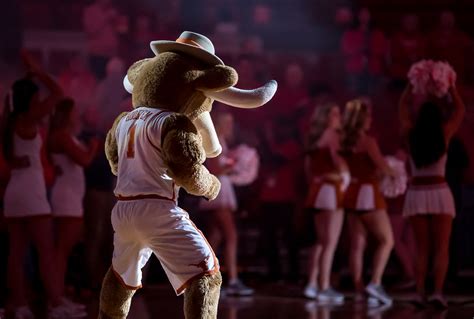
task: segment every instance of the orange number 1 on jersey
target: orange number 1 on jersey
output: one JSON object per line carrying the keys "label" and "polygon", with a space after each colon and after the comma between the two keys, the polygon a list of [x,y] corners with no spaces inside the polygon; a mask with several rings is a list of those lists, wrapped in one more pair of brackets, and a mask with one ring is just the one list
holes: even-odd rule
{"label": "orange number 1 on jersey", "polygon": [[135,135],[136,125],[136,121],[133,121],[128,131],[128,135],[127,154],[127,158],[134,158],[135,152]]}

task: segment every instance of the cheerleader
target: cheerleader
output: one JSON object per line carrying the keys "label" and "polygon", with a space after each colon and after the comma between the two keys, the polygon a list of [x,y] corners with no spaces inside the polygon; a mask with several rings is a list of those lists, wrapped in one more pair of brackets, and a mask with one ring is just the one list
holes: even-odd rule
{"label": "cheerleader", "polygon": [[234,123],[233,116],[229,113],[222,112],[217,114],[216,119],[216,129],[222,149],[221,155],[217,158],[208,160],[207,162],[210,172],[217,176],[222,185],[219,194],[215,200],[211,201],[202,201],[200,207],[203,210],[210,211],[212,215],[209,227],[209,242],[216,252],[222,239],[224,242],[224,258],[226,266],[228,270],[228,284],[225,290],[226,294],[244,296],[253,294],[253,289],[246,286],[239,280],[237,268],[237,252],[238,238],[237,231],[234,219],[234,213],[237,209],[237,203],[233,185],[228,175],[232,172],[232,168],[234,164],[234,160],[228,156],[228,149],[227,144],[232,137],[233,133]]}
{"label": "cheerleader", "polygon": [[82,234],[83,200],[85,192],[85,181],[83,167],[89,165],[96,154],[98,147],[98,140],[92,138],[86,148],[75,136],[80,132],[80,120],[73,100],[66,98],[59,102],[51,119],[48,143],[49,153],[56,170],[56,178],[51,193],[51,205],[55,224],[56,238],[57,272],[60,292],[64,294],[64,283],[68,258],[74,246],[79,240]]}
{"label": "cheerleader", "polygon": [[[41,157],[42,140],[39,131],[40,122],[52,111],[62,95],[62,91],[56,82],[33,62],[29,56],[23,55],[24,60],[29,72],[29,76],[16,81],[11,89],[9,101],[6,107],[6,122],[4,136],[4,154],[11,167],[11,177],[6,188],[4,198],[4,213],[9,234],[8,283],[10,294],[7,309],[12,312],[16,319],[23,319],[35,318],[29,307],[24,288],[25,282],[24,261],[30,239],[38,253],[40,273],[47,295],[49,303],[49,318],[75,317],[86,315],[83,311],[68,306],[62,299],[57,280],[51,214],[51,209],[46,196],[46,188]],[[39,87],[33,82],[33,78],[39,80],[49,91],[49,95],[42,100],[39,96]]]}
{"label": "cheerleader", "polygon": [[449,260],[449,244],[452,224],[452,220],[455,216],[455,206],[452,194],[445,179],[445,168],[447,160],[447,146],[462,122],[465,110],[465,106],[458,92],[454,86],[450,86],[449,93],[452,99],[454,108],[449,119],[445,120],[440,107],[435,100],[428,100],[422,104],[414,121],[411,120],[408,99],[412,88],[408,86],[402,96],[400,102],[400,118],[404,134],[407,138],[410,154],[410,162],[412,177],[405,199],[404,208],[404,216],[409,218],[414,230],[417,247],[416,269],[417,303],[424,303],[425,297],[425,282],[428,270],[428,261],[431,253],[433,256],[434,292],[427,300],[438,306],[447,308],[447,303],[443,295],[443,288]]}
{"label": "cheerleader", "polygon": [[344,301],[344,296],[330,287],[330,277],[334,254],[340,235],[344,218],[342,206],[344,183],[347,187],[348,179],[347,165],[339,154],[340,134],[341,121],[339,107],[333,103],[325,103],[316,108],[311,120],[309,135],[307,141],[307,155],[305,161],[306,175],[308,176],[309,190],[305,205],[314,215],[314,224],[317,236],[316,246],[312,248],[310,263],[310,270],[308,282],[303,294],[308,298],[315,298],[319,301],[340,303]]}
{"label": "cheerleader", "polygon": [[351,240],[350,264],[354,285],[357,292],[357,298],[361,297],[364,290],[363,277],[363,261],[368,235],[374,237],[376,246],[373,258],[371,282],[365,287],[365,291],[369,296],[369,302],[374,301],[389,305],[393,299],[387,295],[381,284],[383,273],[394,244],[392,231],[386,209],[386,204],[378,186],[378,171],[392,176],[394,174],[384,159],[375,138],[367,134],[372,122],[371,110],[368,104],[360,99],[348,101],[343,116],[343,131],[341,145],[341,149],[348,164],[351,176],[351,182],[345,195],[344,204],[348,217]]}

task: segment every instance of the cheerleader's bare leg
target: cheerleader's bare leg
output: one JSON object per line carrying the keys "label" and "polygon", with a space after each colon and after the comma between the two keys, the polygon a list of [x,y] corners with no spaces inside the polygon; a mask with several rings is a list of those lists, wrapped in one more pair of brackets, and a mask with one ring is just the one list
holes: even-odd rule
{"label": "cheerleader's bare leg", "polygon": [[318,239],[318,241],[313,247],[311,251],[309,262],[309,266],[310,272],[309,274],[308,285],[312,287],[317,287],[320,270],[320,263],[321,253],[323,249],[322,245],[321,244]]}
{"label": "cheerleader's bare leg", "polygon": [[385,210],[380,210],[361,214],[361,219],[367,229],[376,239],[377,243],[373,259],[373,266],[371,283],[377,285],[381,284],[383,274],[387,263],[394,245],[393,234],[389,218]]}
{"label": "cheerleader's bare leg", "polygon": [[10,292],[9,305],[12,309],[27,305],[27,301],[25,291],[25,274],[23,270],[24,260],[28,247],[28,239],[25,235],[26,230],[22,222],[18,220],[8,222],[9,248],[7,279]]}
{"label": "cheerleader's bare leg", "polygon": [[443,214],[432,215],[431,226],[432,241],[434,250],[434,294],[442,294],[444,284],[449,262],[449,247],[452,224],[452,216]]}
{"label": "cheerleader's bare leg", "polygon": [[68,259],[75,244],[79,243],[82,233],[82,224],[83,226],[82,218],[66,217],[56,217],[55,221],[57,233],[56,247],[58,280],[59,290],[63,296],[65,292],[65,278],[67,267]]}
{"label": "cheerleader's bare leg", "polygon": [[350,262],[350,267],[353,279],[353,283],[356,291],[360,292],[364,290],[363,273],[363,264],[364,254],[367,242],[367,231],[359,216],[354,212],[348,213],[348,218],[349,224],[351,241]]}
{"label": "cheerleader's bare leg", "polygon": [[404,278],[411,281],[415,279],[415,269],[414,262],[415,256],[414,247],[413,243],[414,243],[413,233],[411,227],[407,222],[409,222],[400,214],[392,214],[389,215],[391,223],[393,229],[394,239],[394,251],[400,263],[403,270]]}
{"label": "cheerleader's bare leg", "polygon": [[410,221],[412,225],[415,236],[417,252],[416,265],[416,287],[417,293],[422,297],[425,293],[425,282],[428,270],[428,260],[430,253],[430,243],[429,216],[420,215],[410,216]]}
{"label": "cheerleader's bare leg", "polygon": [[319,289],[324,290],[330,288],[330,279],[333,260],[334,255],[340,235],[344,216],[342,210],[338,210],[336,211],[323,211],[316,214],[314,219],[318,237],[318,242],[321,247],[321,254],[319,260]]}
{"label": "cheerleader's bare leg", "polygon": [[36,218],[34,217],[29,219],[27,226],[27,230],[38,253],[39,263],[41,278],[46,290],[51,305],[56,306],[60,304],[60,294],[58,282],[56,260],[53,237],[53,232],[52,217],[40,217]]}

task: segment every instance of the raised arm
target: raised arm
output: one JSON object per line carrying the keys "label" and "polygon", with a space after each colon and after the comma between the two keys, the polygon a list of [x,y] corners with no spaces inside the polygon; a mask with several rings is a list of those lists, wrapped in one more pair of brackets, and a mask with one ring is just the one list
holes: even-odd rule
{"label": "raised arm", "polygon": [[48,89],[49,93],[47,97],[37,103],[33,103],[30,108],[28,112],[28,116],[31,120],[35,121],[39,121],[45,116],[51,113],[54,109],[58,102],[63,96],[63,91],[58,83],[37,64],[32,58],[30,54],[26,52],[22,52],[22,59],[30,75],[31,76],[36,78]]}
{"label": "raised arm", "polygon": [[188,118],[183,115],[175,114],[168,117],[163,126],[162,133],[162,149],[164,161],[168,169],[168,173],[178,185],[183,187],[189,193],[198,196],[203,196],[211,200],[216,198],[220,190],[220,183],[216,176],[212,175],[203,164],[206,158],[205,152],[202,146],[202,140],[196,128]]}
{"label": "raised arm", "polygon": [[401,129],[401,134],[406,135],[410,129],[411,129],[412,125],[409,107],[410,103],[410,99],[412,87],[409,83],[403,92],[399,102],[399,117]]}
{"label": "raised arm", "polygon": [[465,112],[465,104],[460,96],[458,91],[454,85],[450,89],[450,94],[453,100],[454,110],[450,118],[446,124],[444,128],[445,134],[446,139],[449,141],[456,132],[460,126],[463,120]]}
{"label": "raised arm", "polygon": [[98,139],[93,139],[92,138],[87,148],[77,142],[70,134],[66,133],[57,133],[56,140],[63,150],[66,155],[74,162],[79,165],[83,167],[89,166],[96,155],[99,144]]}

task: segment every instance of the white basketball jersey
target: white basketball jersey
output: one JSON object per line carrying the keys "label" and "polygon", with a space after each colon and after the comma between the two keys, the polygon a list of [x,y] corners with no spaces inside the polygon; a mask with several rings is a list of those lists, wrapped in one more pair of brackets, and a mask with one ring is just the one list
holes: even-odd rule
{"label": "white basketball jersey", "polygon": [[152,108],[140,107],[129,113],[120,120],[117,126],[115,134],[118,148],[118,175],[117,184],[115,190],[115,195],[120,198],[146,198],[149,196],[155,196],[172,200],[177,200],[178,188],[173,181],[167,174],[162,155],[161,144],[161,139],[162,127],[165,120],[172,112]]}

